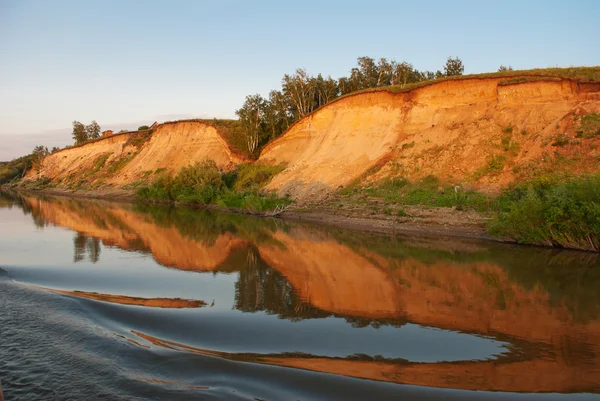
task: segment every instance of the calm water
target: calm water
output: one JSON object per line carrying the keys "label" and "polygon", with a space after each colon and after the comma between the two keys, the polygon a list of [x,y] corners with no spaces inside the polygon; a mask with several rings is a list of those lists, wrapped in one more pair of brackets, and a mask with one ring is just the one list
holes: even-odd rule
{"label": "calm water", "polygon": [[473,241],[382,236],[284,221],[214,213],[192,209],[3,194],[0,200],[0,377],[7,400],[132,400],[245,399],[249,400],[408,399],[600,399],[600,257],[595,254],[521,247]]}

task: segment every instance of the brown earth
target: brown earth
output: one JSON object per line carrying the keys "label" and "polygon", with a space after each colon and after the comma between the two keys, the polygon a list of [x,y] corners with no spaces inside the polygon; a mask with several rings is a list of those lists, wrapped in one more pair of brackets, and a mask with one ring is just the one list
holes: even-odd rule
{"label": "brown earth", "polygon": [[229,170],[246,159],[233,152],[226,141],[215,127],[207,123],[196,121],[180,121],[182,122],[160,124],[152,133],[127,133],[110,136],[79,146],[62,150],[52,154],[44,159],[39,172],[32,168],[24,180],[49,179],[61,186],[92,188],[102,186],[104,191],[111,187],[120,187],[150,178],[156,173],[164,170],[173,173],[178,172],[181,168],[206,159],[214,160],[220,169]]}
{"label": "brown earth", "polygon": [[[542,168],[552,170],[556,154],[574,162],[561,165],[562,170],[580,173],[598,171],[600,164],[600,136],[593,139],[575,139],[576,116],[600,112],[600,83],[579,82],[567,79],[552,79],[510,84],[500,78],[443,81],[398,94],[383,90],[361,93],[340,98],[299,121],[280,137],[272,142],[262,151],[259,161],[271,163],[285,163],[288,167],[273,179],[267,188],[277,190],[280,195],[290,195],[301,203],[313,202],[357,179],[372,175],[371,180],[387,176],[402,176],[415,180],[432,174],[447,183],[468,184],[480,190],[494,192],[516,180],[522,179]],[[556,137],[564,132],[571,140],[569,144],[561,147],[551,145]],[[500,158],[499,166],[490,169],[492,157]]]}

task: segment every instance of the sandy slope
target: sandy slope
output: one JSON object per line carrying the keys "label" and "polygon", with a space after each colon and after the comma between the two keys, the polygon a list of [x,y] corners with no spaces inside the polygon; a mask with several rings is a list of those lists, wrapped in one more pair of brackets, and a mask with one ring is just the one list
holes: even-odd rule
{"label": "sandy slope", "polygon": [[158,170],[177,172],[180,168],[205,159],[213,159],[221,169],[227,170],[242,162],[243,158],[233,152],[216,128],[208,124],[196,120],[162,124],[157,127],[147,141],[135,144],[135,134],[119,134],[80,146],[59,151],[46,157],[39,172],[31,170],[25,179],[49,178],[64,185],[84,180],[86,184],[109,184],[117,186],[126,185],[151,176]]}
{"label": "sandy slope", "polygon": [[[373,178],[400,175],[415,179],[434,175],[448,182],[459,183],[471,182],[480,189],[493,191],[514,180],[532,165],[549,160],[548,156],[560,152],[583,159],[574,168],[598,171],[600,153],[594,150],[600,139],[575,140],[574,127],[578,124],[573,117],[600,111],[600,83],[585,83],[564,79],[513,83],[497,78],[443,81],[402,93],[375,91],[347,96],[333,102],[298,122],[279,138],[268,145],[261,154],[260,161],[287,164],[287,168],[275,178],[268,187],[298,199],[315,199],[370,173]],[[507,159],[499,171],[489,174],[485,171],[493,154]],[[552,147],[553,138],[565,132],[574,140],[564,148]]]}

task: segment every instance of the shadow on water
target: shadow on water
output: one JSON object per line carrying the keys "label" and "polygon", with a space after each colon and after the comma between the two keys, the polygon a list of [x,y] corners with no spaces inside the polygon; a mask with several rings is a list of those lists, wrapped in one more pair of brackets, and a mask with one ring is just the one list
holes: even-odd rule
{"label": "shadow on water", "polygon": [[[0,208],[19,208],[30,216],[38,230],[50,226],[65,227],[73,231],[73,262],[99,263],[106,249],[115,248],[151,256],[157,263],[172,270],[235,276],[232,306],[237,313],[216,322],[175,315],[189,309],[211,311],[210,301],[108,294],[75,289],[50,291],[79,299],[92,307],[99,320],[128,327],[119,335],[142,347],[223,360],[255,363],[268,370],[280,366],[383,382],[452,389],[538,393],[600,393],[600,260],[598,254],[507,245],[476,241],[377,235],[308,224],[219,213],[183,207],[119,204],[112,202],[14,195],[0,197]],[[426,362],[389,355],[345,351],[355,348],[347,339],[358,342],[397,329],[398,342],[408,341],[402,335],[421,326],[503,343],[502,350],[486,357]],[[298,324],[330,324],[342,320],[346,328],[332,328],[345,335],[339,350],[311,352],[325,326],[313,326],[303,340],[280,338],[305,329]],[[231,334],[232,350],[226,351],[203,347],[202,342],[222,345],[230,340],[225,330],[210,337],[221,326],[239,334]],[[252,334],[243,350],[242,340],[245,330]],[[169,328],[159,327],[166,318],[171,322]],[[264,316],[276,317],[280,323],[267,320]],[[152,383],[173,380],[167,376]],[[201,341],[193,333],[204,332]],[[187,374],[178,378],[189,383]],[[257,338],[264,335],[264,344]]]}

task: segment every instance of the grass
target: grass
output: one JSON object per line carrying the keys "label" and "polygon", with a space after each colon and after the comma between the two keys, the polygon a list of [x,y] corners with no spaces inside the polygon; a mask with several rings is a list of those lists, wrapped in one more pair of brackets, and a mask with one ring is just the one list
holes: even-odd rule
{"label": "grass", "polygon": [[502,172],[507,161],[506,155],[498,154],[500,155],[491,155],[488,159],[487,165],[476,170],[473,177],[476,180],[484,176],[492,175],[490,176],[496,175]]}
{"label": "grass", "polygon": [[356,184],[341,191],[340,194],[348,198],[356,197],[381,199],[384,203],[383,214],[392,215],[390,205],[401,206],[395,213],[399,217],[408,216],[402,206],[454,207],[458,210],[470,209],[494,214],[494,218],[488,227],[488,232],[493,236],[513,239],[519,243],[568,248],[600,252],[600,174],[575,177],[570,177],[558,172],[554,174],[545,174],[504,191],[501,195],[495,198],[473,191],[466,191],[460,186],[442,186],[437,178],[430,176],[418,182],[410,182],[404,178],[386,178],[373,185],[366,187],[360,187]]}
{"label": "grass", "polygon": [[152,130],[144,130],[144,131],[133,133],[129,136],[125,144],[125,146],[131,145],[139,148],[143,146],[151,137],[153,132]]}
{"label": "grass", "polygon": [[[472,191],[465,191],[463,187],[451,185],[441,186],[440,181],[435,177],[429,176],[418,182],[410,182],[405,178],[387,178],[380,181],[374,185],[361,189],[354,187],[348,188],[341,193],[349,197],[352,193],[361,192],[370,197],[382,199],[386,204],[393,205],[416,205],[432,207],[454,207],[459,210],[467,209],[486,210],[489,204],[489,200],[485,195]],[[407,216],[402,208],[397,215],[401,217]]]}
{"label": "grass", "polygon": [[108,170],[109,174],[114,174],[121,170],[126,165],[137,155],[137,152],[132,153],[134,154],[130,154],[126,156],[124,156],[115,161],[114,161],[109,165]]}
{"label": "grass", "polygon": [[576,129],[577,137],[584,138],[592,138],[596,136],[600,136],[600,113],[590,113],[580,118],[580,126]]}
{"label": "grass", "polygon": [[563,133],[562,134],[558,134],[554,139],[551,145],[555,147],[562,147],[570,143],[570,137]]}
{"label": "grass", "polygon": [[213,160],[206,160],[181,169],[175,177],[165,174],[161,174],[149,185],[141,186],[136,193],[137,198],[164,201],[174,201],[192,204],[215,205],[224,207],[254,211],[269,211],[290,204],[291,200],[279,198],[273,194],[261,191],[262,187],[268,183],[274,174],[280,171],[284,167],[258,164],[241,165],[237,170],[222,174]]}
{"label": "grass", "polygon": [[91,170],[86,173],[86,176],[90,176],[94,174],[100,170],[105,166],[107,159],[113,154],[111,153],[104,153],[99,156],[95,159]]}
{"label": "grass", "polygon": [[269,165],[262,163],[256,162],[254,163],[248,163],[239,165],[237,168],[223,175],[223,179],[229,188],[239,192],[248,191],[258,191],[268,183],[277,174],[285,169],[284,164],[276,165]]}
{"label": "grass", "polygon": [[521,243],[565,247],[585,250],[600,251],[600,174],[563,181],[548,182],[539,180],[518,186],[506,192],[495,201],[499,211],[494,221],[490,224],[489,229],[490,234],[502,237],[510,237]]}

